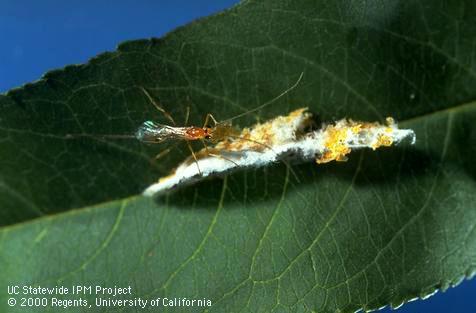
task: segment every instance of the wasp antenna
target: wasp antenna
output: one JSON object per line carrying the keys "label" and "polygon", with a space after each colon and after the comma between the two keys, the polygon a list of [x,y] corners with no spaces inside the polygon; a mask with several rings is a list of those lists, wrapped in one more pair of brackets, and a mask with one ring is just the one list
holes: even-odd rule
{"label": "wasp antenna", "polygon": [[237,115],[233,117],[226,120],[225,121],[225,122],[230,121],[243,116],[262,109],[267,106],[275,102],[298,86],[303,77],[304,73],[302,71],[297,81],[290,87],[274,98],[255,108]]}

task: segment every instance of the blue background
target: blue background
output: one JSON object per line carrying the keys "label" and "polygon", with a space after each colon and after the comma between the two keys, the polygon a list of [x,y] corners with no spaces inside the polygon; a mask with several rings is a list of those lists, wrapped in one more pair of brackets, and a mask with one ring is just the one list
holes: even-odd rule
{"label": "blue background", "polygon": [[[162,36],[169,31],[197,18],[217,12],[233,5],[238,0],[171,0],[149,1],[63,1],[59,0],[27,1],[0,1],[0,93],[14,87],[39,79],[44,72],[70,64],[84,62],[101,52],[114,50],[118,43],[127,40]],[[476,280],[464,282],[459,286],[444,293],[438,293],[427,300],[411,302],[395,312],[399,313],[415,313],[428,312],[455,313],[476,312]],[[391,312],[388,308],[379,312]]]}

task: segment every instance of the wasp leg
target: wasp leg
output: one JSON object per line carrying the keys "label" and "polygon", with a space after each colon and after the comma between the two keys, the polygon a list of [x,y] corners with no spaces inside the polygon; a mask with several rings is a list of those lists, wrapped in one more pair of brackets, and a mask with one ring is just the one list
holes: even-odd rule
{"label": "wasp leg", "polygon": [[169,153],[170,153],[171,149],[172,148],[167,148],[157,154],[154,158],[155,162],[156,161],[162,158]]}
{"label": "wasp leg", "polygon": [[187,126],[188,124],[189,117],[190,113],[190,106],[187,106],[186,111],[184,126]]}
{"label": "wasp leg", "polygon": [[165,156],[172,151],[172,149],[176,148],[176,147],[179,142],[175,142],[167,148],[157,154],[154,159],[157,161],[158,160]]}
{"label": "wasp leg", "polygon": [[209,119],[210,119],[214,122],[214,126],[215,125],[219,124],[216,119],[215,119],[211,113],[207,113],[203,127],[204,128],[208,126]]}
{"label": "wasp leg", "polygon": [[209,151],[208,147],[205,142],[204,140],[201,140],[205,148],[206,153],[209,157],[210,156],[218,158],[223,159],[232,163],[236,166],[240,166],[237,163],[230,159],[225,157],[222,155],[213,153]]}
{"label": "wasp leg", "polygon": [[[247,138],[239,137],[241,136],[236,136],[228,135],[228,137],[229,137],[241,140],[249,141],[255,143],[273,151],[275,150],[270,146],[266,144],[262,143],[258,141]],[[300,180],[298,176],[292,168],[291,164],[285,160],[283,159],[281,159],[281,160],[294,177],[299,184],[300,182]]]}
{"label": "wasp leg", "polygon": [[198,160],[195,153],[192,148],[190,143],[188,141],[186,142],[189,149],[192,155],[197,166],[197,167],[199,174],[199,175],[203,175],[200,169],[198,162]]}
{"label": "wasp leg", "polygon": [[157,103],[156,103],[144,87],[140,87],[141,89],[150,101],[156,108],[159,111],[168,119],[172,122],[173,125],[177,125],[176,124],[174,120],[170,114],[165,110]]}

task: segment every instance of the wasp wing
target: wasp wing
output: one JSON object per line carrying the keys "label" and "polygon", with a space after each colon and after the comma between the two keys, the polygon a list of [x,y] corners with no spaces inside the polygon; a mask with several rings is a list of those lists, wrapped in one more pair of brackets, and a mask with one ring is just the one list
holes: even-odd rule
{"label": "wasp wing", "polygon": [[169,139],[183,139],[185,136],[185,128],[181,127],[174,127],[153,122],[154,121],[146,121],[139,127],[134,136],[139,140],[143,142],[152,143],[159,143]]}

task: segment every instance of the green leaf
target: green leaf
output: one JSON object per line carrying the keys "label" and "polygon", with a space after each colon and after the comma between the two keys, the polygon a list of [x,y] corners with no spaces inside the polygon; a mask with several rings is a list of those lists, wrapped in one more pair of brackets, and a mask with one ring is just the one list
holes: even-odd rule
{"label": "green leaf", "polygon": [[[476,256],[476,163],[476,127],[476,70],[474,59],[475,7],[471,1],[321,1],[249,0],[219,15],[190,24],[162,38],[124,43],[115,52],[103,54],[85,64],[47,73],[41,80],[0,96],[0,245],[1,291],[12,285],[55,286],[92,285],[132,287],[132,297],[210,299],[213,307],[166,307],[169,311],[250,312],[325,312],[367,310],[400,303],[458,283],[475,272]],[[130,134],[145,120],[167,121],[149,102],[139,88],[144,86],[177,121],[184,119],[188,105],[191,109],[191,123],[199,125],[208,111],[222,120],[262,104],[292,85],[303,70],[304,77],[300,85],[285,97],[255,114],[250,114],[237,121],[242,127],[307,105],[325,121],[346,117],[372,121],[393,115],[403,128],[413,128],[417,135],[417,145],[351,153],[348,163],[294,165],[291,169],[281,164],[205,181],[155,201],[138,195],[145,187],[167,173],[190,153],[182,145],[155,164],[151,159],[166,146],[147,146],[132,140],[104,140],[72,137],[67,134]],[[7,293],[0,294],[0,311],[24,310],[7,306]],[[93,307],[97,311],[114,311],[118,308]],[[95,295],[82,296],[94,305]],[[126,306],[124,312],[137,310]]]}

